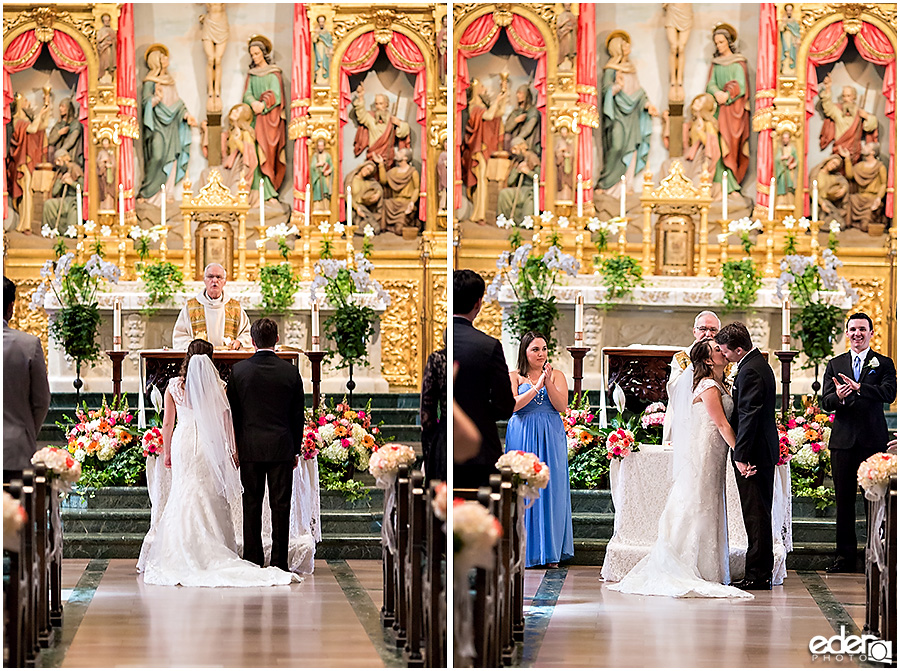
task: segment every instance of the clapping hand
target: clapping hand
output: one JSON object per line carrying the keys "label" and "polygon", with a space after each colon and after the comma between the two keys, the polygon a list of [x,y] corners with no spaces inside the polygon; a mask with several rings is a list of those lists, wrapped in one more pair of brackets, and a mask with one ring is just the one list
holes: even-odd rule
{"label": "clapping hand", "polygon": [[756,467],[748,463],[740,462],[735,461],[735,464],[743,477],[747,478],[751,477],[757,473]]}
{"label": "clapping hand", "polygon": [[841,379],[840,382],[837,378],[833,378],[838,396],[842,400],[851,394],[851,393],[860,389],[860,384],[842,373],[838,373]]}

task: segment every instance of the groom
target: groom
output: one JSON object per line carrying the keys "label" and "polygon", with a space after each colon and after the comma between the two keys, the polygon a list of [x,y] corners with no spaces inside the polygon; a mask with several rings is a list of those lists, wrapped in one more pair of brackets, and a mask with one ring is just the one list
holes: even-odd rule
{"label": "groom", "polygon": [[730,421],[735,433],[735,444],[732,457],[736,471],[736,477],[748,542],[744,579],[733,585],[745,590],[770,590],[774,562],[771,512],[773,496],[774,472],[779,456],[779,442],[775,420],[776,387],[773,371],[758,348],[754,348],[747,328],[741,322],[734,322],[725,326],[714,337],[726,359],[737,364],[737,373],[732,392],[734,408]]}
{"label": "groom", "polygon": [[262,566],[264,562],[262,539],[262,505],[267,481],[272,523],[272,545],[270,565],[288,571],[289,522],[292,493],[292,471],[298,464],[303,440],[304,420],[304,395],[302,382],[297,367],[279,358],[274,351],[278,336],[277,324],[267,317],[252,323],[250,334],[256,353],[251,357],[234,365],[228,382],[227,393],[232,411],[243,492],[243,531],[244,559]]}

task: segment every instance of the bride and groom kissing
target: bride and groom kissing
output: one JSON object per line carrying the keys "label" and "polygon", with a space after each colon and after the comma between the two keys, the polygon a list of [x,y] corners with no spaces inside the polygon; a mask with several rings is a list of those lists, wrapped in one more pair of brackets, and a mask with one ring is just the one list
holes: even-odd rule
{"label": "bride and groom kissing", "polygon": [[[773,567],[772,506],[775,468],[779,455],[779,443],[775,421],[775,381],[773,371],[758,348],[754,348],[747,328],[737,321],[718,330],[718,318],[706,312],[710,326],[700,329],[703,334],[692,346],[682,389],[669,397],[670,411],[674,413],[671,433],[673,454],[673,483],[658,525],[658,537],[650,552],[610,589],[624,593],[684,597],[752,597],[749,591],[770,590]],[[731,584],[724,491],[729,449],[734,469],[748,541],[744,578]],[[738,366],[730,394],[725,383],[725,368],[730,361]]]}
{"label": "bride and groom kissing", "polygon": [[[301,454],[304,424],[303,384],[297,368],[273,352],[278,338],[277,324],[267,317],[254,322],[249,332],[257,353],[233,366],[227,388],[212,363],[213,345],[198,338],[189,344],[179,375],[169,381],[164,397],[163,452],[166,467],[171,469],[171,488],[164,501],[153,501],[163,509],[156,510],[137,565],[147,584],[195,586],[255,586],[285,584],[299,580],[287,567],[293,475]],[[271,514],[272,540],[270,565],[265,568],[262,536],[263,504],[267,485]],[[237,552],[243,539],[243,560]]]}

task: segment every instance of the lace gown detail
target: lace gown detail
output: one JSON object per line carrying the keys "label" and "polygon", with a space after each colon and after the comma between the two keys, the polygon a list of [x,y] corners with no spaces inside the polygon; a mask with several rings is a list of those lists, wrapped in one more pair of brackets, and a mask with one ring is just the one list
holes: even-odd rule
{"label": "lace gown detail", "polygon": [[201,447],[192,409],[186,405],[183,385],[179,377],[170,381],[168,389],[177,407],[177,423],[172,440],[172,476],[171,489],[152,538],[146,537],[142,551],[144,582],[149,584],[205,587],[285,585],[298,579],[295,575],[273,568],[262,568],[238,557],[232,508],[240,506],[240,501],[227,501],[216,489],[211,471]]}
{"label": "lace gown detail", "polygon": [[650,552],[617,584],[610,586],[612,590],[632,594],[684,597],[735,597],[752,598],[751,594],[730,586],[729,555],[725,506],[725,477],[728,459],[728,447],[698,396],[713,386],[720,391],[726,417],[730,417],[733,407],[731,397],[714,381],[708,378],[701,381],[692,394],[690,451],[677,461],[679,467],[659,522],[658,537]]}

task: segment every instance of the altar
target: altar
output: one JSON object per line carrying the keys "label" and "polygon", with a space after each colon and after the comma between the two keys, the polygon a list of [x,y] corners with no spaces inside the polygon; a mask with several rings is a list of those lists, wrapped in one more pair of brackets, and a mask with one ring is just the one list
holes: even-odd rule
{"label": "altar", "polygon": [[[614,533],[607,546],[600,577],[607,581],[618,581],[649,552],[658,535],[658,524],[672,485],[672,446],[640,445],[640,451],[632,453],[622,460],[613,460],[610,471],[611,494],[615,511]],[[786,574],[786,556],[792,549],[792,516],[791,483],[789,465],[776,466],[773,505],[773,543],[775,559],[772,584],[781,584]],[[747,543],[734,471],[730,464],[726,468],[725,501],[729,544],[731,577],[734,581],[743,575]]]}

